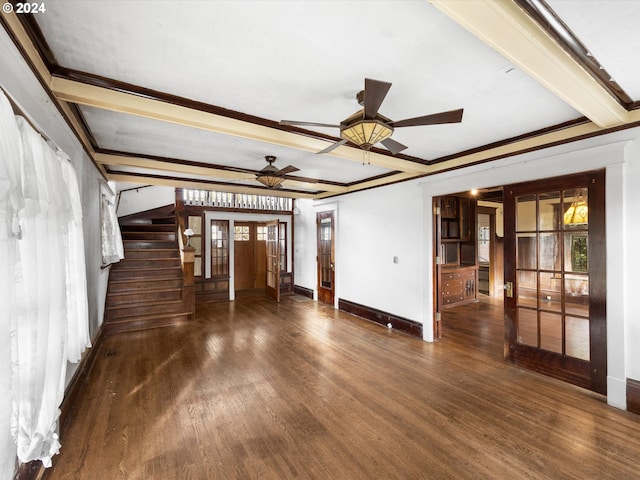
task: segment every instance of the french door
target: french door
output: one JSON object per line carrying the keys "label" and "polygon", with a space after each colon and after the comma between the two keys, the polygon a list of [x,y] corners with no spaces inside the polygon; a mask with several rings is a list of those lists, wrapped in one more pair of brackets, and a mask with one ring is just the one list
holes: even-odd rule
{"label": "french door", "polygon": [[334,216],[332,211],[327,212],[321,212],[317,214],[317,251],[318,301],[333,305],[335,297],[335,259],[334,236]]}
{"label": "french door", "polygon": [[265,291],[268,296],[279,302],[280,300],[280,265],[279,224],[278,219],[267,223],[266,254],[266,282]]}
{"label": "french door", "polygon": [[604,170],[540,181],[504,186],[505,274],[505,358],[516,364],[604,394],[606,393],[606,338],[605,177]]}

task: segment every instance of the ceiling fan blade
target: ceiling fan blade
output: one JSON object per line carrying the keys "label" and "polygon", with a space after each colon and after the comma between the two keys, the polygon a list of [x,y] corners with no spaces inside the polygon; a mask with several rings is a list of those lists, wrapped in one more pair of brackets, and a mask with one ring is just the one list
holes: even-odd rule
{"label": "ceiling fan blade", "polygon": [[395,128],[400,127],[413,126],[430,125],[437,124],[458,123],[462,121],[463,109],[458,109],[450,111],[427,115],[398,121],[394,122],[390,122],[390,125]]}
{"label": "ceiling fan blade", "polygon": [[364,102],[365,118],[368,119],[374,119],[382,103],[392,84],[391,83],[365,78]]}
{"label": "ceiling fan blade", "polygon": [[308,183],[315,184],[319,183],[319,179],[306,177],[294,176],[287,176],[289,175],[285,176],[286,179],[291,180]]}
{"label": "ceiling fan blade", "polygon": [[404,150],[408,147],[390,138],[388,138],[381,141],[382,144],[394,155]]}
{"label": "ceiling fan blade", "polygon": [[313,122],[309,122],[289,120],[282,120],[278,123],[281,125],[298,126],[313,126],[322,127],[337,128],[341,127],[338,125],[321,123]]}
{"label": "ceiling fan blade", "polygon": [[285,167],[280,170],[279,169],[278,175],[285,175],[292,172],[299,171],[299,170],[297,167],[290,165],[286,167]]}
{"label": "ceiling fan blade", "polygon": [[324,154],[328,153],[332,151],[338,147],[347,143],[347,140],[343,139],[339,141],[320,151],[315,154]]}

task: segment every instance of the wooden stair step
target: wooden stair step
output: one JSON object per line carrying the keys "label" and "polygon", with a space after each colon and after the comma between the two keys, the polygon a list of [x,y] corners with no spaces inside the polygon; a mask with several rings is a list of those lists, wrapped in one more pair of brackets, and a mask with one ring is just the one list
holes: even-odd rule
{"label": "wooden stair step", "polygon": [[111,266],[112,270],[132,269],[145,268],[181,268],[181,262],[180,258],[132,258],[126,258]]}
{"label": "wooden stair step", "polygon": [[121,225],[120,228],[122,233],[134,231],[145,232],[171,232],[175,233],[176,227],[175,223],[171,224],[166,223],[162,224],[146,223],[137,223],[139,224]]}
{"label": "wooden stair step", "polygon": [[123,237],[123,242],[125,253],[130,249],[172,249],[177,249],[178,247],[177,241],[156,240],[132,239],[124,239]]}
{"label": "wooden stair step", "polygon": [[138,302],[133,304],[110,307],[106,308],[106,317],[110,320],[115,320],[142,315],[159,314],[171,314],[185,310],[182,300],[177,300],[160,301],[156,300],[154,301],[150,301]]}
{"label": "wooden stair step", "polygon": [[169,241],[176,241],[177,236],[175,232],[168,232],[140,231],[121,231],[123,240],[146,240]]}
{"label": "wooden stair step", "polygon": [[159,277],[116,280],[110,279],[108,286],[108,293],[130,292],[137,291],[151,290],[173,288],[182,288],[182,278],[170,277]]}
{"label": "wooden stair step", "polygon": [[181,311],[168,314],[154,314],[140,315],[117,320],[108,320],[104,322],[103,329],[106,334],[113,334],[132,331],[179,325],[187,323],[191,320],[191,315],[189,312]]}
{"label": "wooden stair step", "polygon": [[147,278],[152,279],[156,277],[167,278],[165,277],[182,278],[183,273],[181,267],[174,268],[127,268],[111,269],[109,278],[115,280],[138,279],[143,279]]}
{"label": "wooden stair step", "polygon": [[152,224],[162,224],[169,223],[175,225],[176,220],[174,216],[168,216],[164,217],[156,217],[151,219]]}
{"label": "wooden stair step", "polygon": [[176,248],[125,248],[126,259],[154,258],[180,258],[180,251]]}
{"label": "wooden stair step", "polygon": [[142,302],[154,302],[172,300],[181,301],[182,297],[182,288],[167,288],[169,289],[137,290],[117,292],[109,292],[107,295],[107,308],[123,306],[129,306],[133,304],[139,305]]}

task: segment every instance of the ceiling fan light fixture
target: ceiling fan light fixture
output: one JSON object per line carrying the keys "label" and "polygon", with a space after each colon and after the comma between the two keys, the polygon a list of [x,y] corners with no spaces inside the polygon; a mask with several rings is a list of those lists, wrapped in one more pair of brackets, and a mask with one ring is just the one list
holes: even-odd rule
{"label": "ceiling fan light fixture", "polygon": [[374,119],[366,119],[362,118],[362,113],[360,112],[348,119],[340,125],[341,133],[341,137],[357,145],[364,150],[369,150],[373,145],[390,137],[393,132],[393,128],[382,120],[380,114]]}
{"label": "ceiling fan light fixture", "polygon": [[281,176],[269,174],[265,174],[257,175],[256,180],[271,189],[279,187],[284,180],[285,179]]}

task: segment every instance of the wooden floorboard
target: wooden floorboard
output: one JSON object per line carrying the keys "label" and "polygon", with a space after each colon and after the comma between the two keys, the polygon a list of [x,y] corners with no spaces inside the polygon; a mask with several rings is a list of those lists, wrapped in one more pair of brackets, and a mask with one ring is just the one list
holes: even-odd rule
{"label": "wooden floorboard", "polygon": [[570,385],[505,364],[502,360],[502,309],[490,301],[450,309],[443,317],[444,340],[432,345],[338,311],[301,296],[284,297],[279,305],[259,295],[248,295],[237,300],[199,306],[195,321],[185,325],[106,336],[98,346],[96,363],[75,408],[48,479],[317,479],[638,479],[640,460],[640,417],[608,407],[602,397]]}

